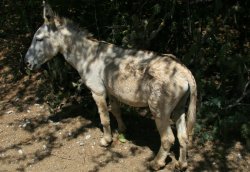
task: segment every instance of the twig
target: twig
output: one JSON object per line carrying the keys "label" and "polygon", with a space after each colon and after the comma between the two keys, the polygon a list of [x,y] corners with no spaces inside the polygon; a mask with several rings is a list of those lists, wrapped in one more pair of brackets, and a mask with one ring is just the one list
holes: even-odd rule
{"label": "twig", "polygon": [[95,23],[97,28],[98,38],[99,39],[100,39],[100,35],[98,23],[96,9],[96,0],[94,2],[94,8],[95,16],[94,14],[95,18]]}
{"label": "twig", "polygon": [[235,102],[236,103],[231,104],[224,108],[221,109],[229,109],[236,106],[241,105],[247,105],[249,104],[244,104],[240,103],[245,97],[247,95],[250,93],[250,91],[247,91],[247,89],[250,83],[250,80],[249,80],[244,87],[243,93],[242,93],[241,97],[238,98]]}
{"label": "twig", "polygon": [[21,53],[20,51],[19,53],[20,57],[19,64],[19,71],[20,73],[24,73],[24,58]]}
{"label": "twig", "polygon": [[152,31],[149,37],[148,42],[149,42],[154,39],[163,28],[165,25],[165,17],[162,22],[160,24],[157,29]]}
{"label": "twig", "polygon": [[108,29],[115,29],[124,28],[128,28],[128,26],[126,25],[114,25],[110,26],[101,26]]}
{"label": "twig", "polygon": [[194,5],[192,4],[205,3],[212,2],[214,0],[191,0],[190,4],[191,4]]}
{"label": "twig", "polygon": [[188,24],[189,26],[188,25],[189,29],[189,33],[191,36],[192,32],[191,19],[190,5],[190,1],[189,0],[187,1],[187,5],[188,11],[187,9],[188,17]]}
{"label": "twig", "polygon": [[59,156],[55,154],[52,153],[50,154],[61,159],[70,160],[72,161],[73,159],[60,156]]}
{"label": "twig", "polygon": [[174,36],[174,34],[172,34],[167,42],[167,45],[169,45],[169,44],[172,40],[172,39]]}
{"label": "twig", "polygon": [[148,2],[148,0],[146,0],[140,7],[140,11],[139,9],[140,13],[140,17],[141,16],[141,12],[142,12],[144,7]]}
{"label": "twig", "polygon": [[147,41],[148,44],[150,44],[150,43],[159,33],[164,27],[165,25],[165,21],[168,15],[168,13],[166,13],[163,18],[161,23],[159,25],[157,29],[152,31]]}
{"label": "twig", "polygon": [[59,156],[55,154],[52,153],[50,154],[56,157],[61,159],[73,161],[77,161],[83,163],[85,163],[85,157],[84,159],[83,157],[84,161],[83,162],[76,159],[73,159],[65,157]]}

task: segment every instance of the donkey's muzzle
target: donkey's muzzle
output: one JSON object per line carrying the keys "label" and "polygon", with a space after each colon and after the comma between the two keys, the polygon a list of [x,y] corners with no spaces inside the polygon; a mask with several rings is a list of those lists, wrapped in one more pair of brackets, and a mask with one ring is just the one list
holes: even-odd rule
{"label": "donkey's muzzle", "polygon": [[24,62],[27,68],[31,70],[32,70],[36,69],[38,65],[35,64],[29,61],[28,58],[25,57]]}

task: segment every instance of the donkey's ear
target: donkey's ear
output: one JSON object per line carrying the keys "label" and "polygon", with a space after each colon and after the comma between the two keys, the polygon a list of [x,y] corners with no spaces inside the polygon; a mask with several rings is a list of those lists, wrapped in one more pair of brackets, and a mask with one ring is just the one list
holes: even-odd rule
{"label": "donkey's ear", "polygon": [[49,23],[53,22],[54,17],[55,15],[52,9],[49,4],[47,4],[44,0],[43,3],[43,8],[44,6],[43,11],[43,17],[46,24],[51,24]]}

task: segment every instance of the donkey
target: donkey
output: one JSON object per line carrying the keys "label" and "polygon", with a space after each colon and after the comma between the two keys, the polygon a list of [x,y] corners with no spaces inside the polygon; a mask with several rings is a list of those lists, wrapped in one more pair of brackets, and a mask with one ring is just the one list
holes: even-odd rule
{"label": "donkey", "polygon": [[[91,91],[97,106],[103,128],[103,136],[100,141],[100,146],[107,146],[112,142],[112,138],[108,108],[106,98],[108,97],[110,101],[111,111],[117,121],[119,131],[124,132],[126,127],[122,119],[118,101],[136,107],[149,107],[160,135],[161,145],[155,158],[150,162],[150,166],[156,171],[165,166],[165,160],[169,153],[170,147],[174,143],[175,138],[170,125],[171,120],[175,122],[177,130],[177,135],[180,145],[180,149],[179,158],[177,163],[179,167],[187,167],[187,151],[188,141],[192,140],[193,129],[196,117],[197,86],[192,73],[171,54],[160,55],[154,52],[130,49],[124,49],[109,43],[94,40],[86,30],[82,30],[74,24],[71,20],[59,17],[53,11],[49,5],[44,3],[43,15],[44,19],[44,23],[35,33],[31,44],[25,56],[25,62],[28,68],[32,69],[36,69],[59,53],[63,55],[66,61],[76,69],[81,77],[82,81]],[[188,100],[189,96],[189,102],[187,114],[185,112],[185,107]]]}

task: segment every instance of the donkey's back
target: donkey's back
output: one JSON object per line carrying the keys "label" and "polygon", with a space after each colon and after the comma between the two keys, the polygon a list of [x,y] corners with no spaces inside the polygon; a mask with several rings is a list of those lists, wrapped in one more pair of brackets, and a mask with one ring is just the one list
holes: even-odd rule
{"label": "donkey's back", "polygon": [[178,97],[179,92],[183,91],[187,92],[189,87],[187,74],[188,75],[192,74],[171,54],[159,55],[156,53],[148,51],[144,51],[128,50],[124,49],[119,51],[119,54],[116,54],[112,59],[107,52],[107,57],[103,58],[105,63],[105,65],[103,77],[104,83],[108,93],[115,97],[120,101],[126,104],[136,107],[143,107],[148,106],[151,94],[153,91],[157,90],[159,98],[163,100],[173,96]]}

